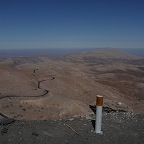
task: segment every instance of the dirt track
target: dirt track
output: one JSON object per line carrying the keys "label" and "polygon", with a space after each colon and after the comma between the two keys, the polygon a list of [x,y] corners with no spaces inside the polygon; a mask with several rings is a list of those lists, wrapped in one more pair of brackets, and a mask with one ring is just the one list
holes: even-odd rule
{"label": "dirt track", "polygon": [[[36,96],[1,96],[0,99],[1,99],[7,98],[5,99],[9,98],[35,98],[42,97],[48,94],[50,92],[48,90],[44,90],[44,93],[40,95]],[[55,77],[51,77],[40,81],[38,81],[38,89],[42,89],[40,85],[42,82],[49,80],[53,80],[54,78]],[[0,112],[0,116],[5,117],[3,118],[8,118],[4,113]]]}

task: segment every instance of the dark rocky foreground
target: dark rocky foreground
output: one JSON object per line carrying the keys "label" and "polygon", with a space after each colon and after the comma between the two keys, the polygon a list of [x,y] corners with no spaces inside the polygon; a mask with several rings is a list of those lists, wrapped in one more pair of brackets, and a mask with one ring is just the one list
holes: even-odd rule
{"label": "dark rocky foreground", "polygon": [[102,129],[103,133],[102,135],[96,134],[94,132],[94,126],[93,128],[94,120],[95,116],[93,115],[90,117],[85,117],[87,118],[81,117],[74,118],[67,120],[60,120],[34,121],[15,121],[12,123],[4,125],[1,124],[0,127],[1,134],[0,135],[0,144],[54,144],[58,144],[56,143],[63,144],[107,144],[143,144],[144,142],[144,115],[139,115],[128,113],[123,113],[117,112],[119,113],[104,113],[103,116],[103,122]]}

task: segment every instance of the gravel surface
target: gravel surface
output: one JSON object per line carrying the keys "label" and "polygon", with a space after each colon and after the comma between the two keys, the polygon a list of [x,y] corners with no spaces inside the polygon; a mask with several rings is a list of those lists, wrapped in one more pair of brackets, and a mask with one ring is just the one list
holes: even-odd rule
{"label": "gravel surface", "polygon": [[144,144],[144,115],[139,115],[128,113],[104,113],[103,116],[103,123],[102,128],[103,134],[95,134],[93,124],[95,123],[94,120],[95,116],[93,115],[86,117],[80,117],[74,118],[67,120],[56,120],[36,121],[16,121],[10,124],[6,125],[0,125],[0,132],[1,130],[0,139],[0,144],[55,144],[108,144]]}

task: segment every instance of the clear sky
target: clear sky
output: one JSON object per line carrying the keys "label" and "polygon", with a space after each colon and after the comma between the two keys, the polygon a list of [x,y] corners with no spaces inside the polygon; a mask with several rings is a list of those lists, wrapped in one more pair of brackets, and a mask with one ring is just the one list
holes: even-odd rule
{"label": "clear sky", "polygon": [[92,48],[107,47],[130,48],[144,48],[144,0],[0,0],[0,49],[11,48]]}

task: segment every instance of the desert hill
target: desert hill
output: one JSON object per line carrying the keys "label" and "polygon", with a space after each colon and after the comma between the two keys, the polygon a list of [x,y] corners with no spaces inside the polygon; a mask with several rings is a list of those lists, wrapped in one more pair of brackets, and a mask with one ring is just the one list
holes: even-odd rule
{"label": "desert hill", "polygon": [[131,111],[137,113],[143,113],[144,99],[144,58],[127,54],[121,51],[113,49],[104,49],[91,52],[85,52],[78,54],[72,54],[62,57],[54,59],[47,57],[29,57],[31,58],[24,57],[20,57],[5,59],[1,59],[0,64],[0,75],[1,73],[0,82],[0,111],[10,117],[14,117],[17,119],[55,119],[68,118],[75,115],[88,115],[92,112],[89,106],[91,105],[95,105],[95,99],[97,94],[104,95],[104,102],[105,106],[116,110],[119,109],[126,111]]}
{"label": "desert hill", "polygon": [[125,51],[122,50],[117,48],[101,48],[91,51],[85,51],[78,54],[71,54],[67,56],[67,58],[78,57],[76,58],[90,57],[94,57],[104,59],[138,59],[142,58],[142,57],[130,54]]}

